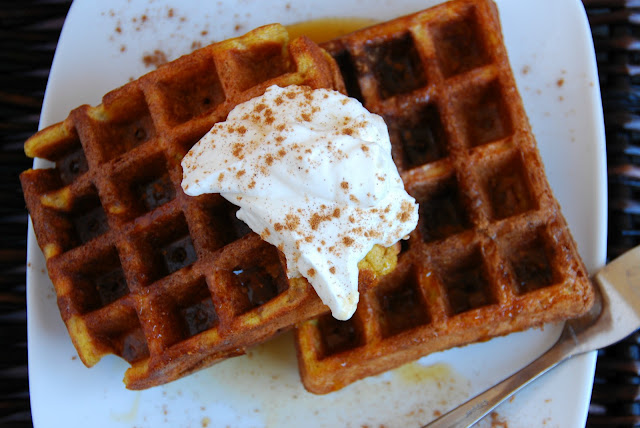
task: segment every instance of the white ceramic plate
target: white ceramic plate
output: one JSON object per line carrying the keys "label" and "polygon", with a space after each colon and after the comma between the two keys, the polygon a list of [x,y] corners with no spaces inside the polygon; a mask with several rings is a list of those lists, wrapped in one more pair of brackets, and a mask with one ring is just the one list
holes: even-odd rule
{"label": "white ceramic plate", "polygon": [[[525,365],[550,346],[560,331],[559,325],[546,327],[432,355],[386,374],[360,381],[336,393],[318,397],[306,392],[299,382],[291,336],[286,335],[249,353],[173,383],[141,392],[126,391],[121,380],[127,363],[109,356],[92,369],[85,368],[77,357],[57,309],[53,288],[45,270],[44,260],[30,228],[28,259],[28,329],[30,388],[33,419],[37,428],[51,427],[268,426],[419,426]],[[499,5],[505,37],[516,79],[539,144],[549,178],[589,270],[593,272],[604,264],[606,233],[606,187],[603,121],[592,42],[584,11],[579,0],[499,0]],[[62,31],[49,80],[40,125],[44,126],[64,119],[71,109],[83,103],[98,104],[104,93],[151,70],[143,61],[144,55],[164,55],[171,60],[199,45],[237,35],[263,24],[277,21],[286,24],[322,17],[360,17],[385,20],[439,3],[433,0],[349,0],[285,1],[235,0],[223,1],[195,0],[190,2],[121,0],[106,2],[75,0]],[[592,385],[595,357],[593,353],[564,364],[496,410],[493,422],[506,421],[510,428],[525,426],[567,427],[584,425]],[[35,167],[47,165],[38,159]]]}

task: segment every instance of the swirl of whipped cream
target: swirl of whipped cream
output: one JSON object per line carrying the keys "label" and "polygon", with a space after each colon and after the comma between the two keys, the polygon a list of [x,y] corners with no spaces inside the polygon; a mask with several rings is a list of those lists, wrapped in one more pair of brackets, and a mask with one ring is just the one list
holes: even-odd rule
{"label": "swirl of whipped cream", "polygon": [[205,193],[218,193],[240,207],[236,215],[264,239],[282,251],[287,259],[287,273],[289,277],[305,276],[336,319],[345,320],[352,316],[358,304],[358,263],[375,245],[390,246],[409,234],[418,224],[418,208],[414,199],[407,194],[391,155],[391,146],[386,125],[381,117],[367,111],[358,101],[334,91],[297,86],[280,87],[272,85],[263,95],[235,107],[224,122],[217,123],[189,152],[182,161],[183,173],[182,187],[187,195],[195,196]]}

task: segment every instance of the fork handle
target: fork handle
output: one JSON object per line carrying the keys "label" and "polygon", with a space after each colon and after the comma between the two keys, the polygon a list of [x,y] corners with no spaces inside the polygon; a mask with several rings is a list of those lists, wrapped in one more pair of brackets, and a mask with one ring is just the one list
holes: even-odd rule
{"label": "fork handle", "polygon": [[456,427],[465,428],[474,424],[504,401],[534,380],[573,355],[570,351],[574,342],[563,333],[560,339],[545,353],[525,367],[511,376],[428,424],[422,428],[446,427],[451,428]]}

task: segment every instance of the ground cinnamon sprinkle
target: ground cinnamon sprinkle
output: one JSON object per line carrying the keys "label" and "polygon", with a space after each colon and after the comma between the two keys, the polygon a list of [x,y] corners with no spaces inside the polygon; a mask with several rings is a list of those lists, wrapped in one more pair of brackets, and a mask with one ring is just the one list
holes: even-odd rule
{"label": "ground cinnamon sprinkle", "polygon": [[401,205],[401,211],[397,215],[398,220],[402,222],[406,222],[410,220],[413,211],[413,207],[409,202],[405,201],[403,201]]}
{"label": "ground cinnamon sprinkle", "polygon": [[349,188],[349,183],[345,181],[342,181],[340,184],[341,188],[345,190],[348,190]]}
{"label": "ground cinnamon sprinkle", "polygon": [[322,220],[320,216],[316,213],[314,213],[311,217],[310,221],[310,225],[313,230],[317,230],[318,227]]}
{"label": "ground cinnamon sprinkle", "polygon": [[314,213],[311,217],[309,222],[312,229],[316,231],[322,221],[329,221],[332,217],[328,215],[321,215],[317,213]]}
{"label": "ground cinnamon sprinkle", "polygon": [[291,214],[287,214],[285,219],[286,221],[286,228],[291,231],[293,231],[297,229],[300,224],[300,218],[297,216]]}
{"label": "ground cinnamon sprinkle", "polygon": [[237,158],[242,160],[244,157],[242,154],[243,145],[240,143],[236,143],[233,145],[233,149],[232,152],[233,156]]}
{"label": "ground cinnamon sprinkle", "polygon": [[145,67],[149,67],[153,66],[157,68],[161,65],[166,63],[168,60],[166,54],[162,51],[157,49],[152,52],[154,53],[144,55],[142,59]]}
{"label": "ground cinnamon sprinkle", "polygon": [[329,270],[331,274],[335,274],[336,272],[336,271],[335,267],[331,266]]}
{"label": "ground cinnamon sprinkle", "polygon": [[343,237],[342,241],[345,246],[350,247],[354,242],[354,240],[352,238],[348,237]]}
{"label": "ground cinnamon sprinkle", "polygon": [[308,278],[309,277],[314,277],[316,273],[315,269],[311,268],[307,271]]}

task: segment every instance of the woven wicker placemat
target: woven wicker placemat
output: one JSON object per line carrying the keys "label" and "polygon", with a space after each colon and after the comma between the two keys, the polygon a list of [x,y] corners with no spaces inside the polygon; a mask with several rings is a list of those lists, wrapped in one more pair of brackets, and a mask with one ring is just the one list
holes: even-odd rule
{"label": "woven wicker placemat", "polygon": [[[599,71],[606,130],[609,190],[608,258],[612,259],[629,249],[640,244],[640,115],[640,0],[584,0],[591,25]],[[599,351],[596,369],[596,374],[589,413],[588,427],[640,426],[640,332],[636,332],[624,341]]]}
{"label": "woven wicker placemat", "polygon": [[27,215],[18,176],[21,171],[31,166],[32,161],[25,157],[22,147],[25,139],[37,130],[38,121],[49,71],[62,24],[71,2],[8,1],[4,0],[0,4],[0,350],[0,427],[32,427],[28,387],[25,278],[26,272],[26,257]]}
{"label": "woven wicker placemat", "polygon": [[[1,0],[0,5],[0,346],[4,350],[0,354],[0,425],[8,427],[32,427],[28,390],[25,279],[27,216],[17,174],[31,166],[31,161],[24,156],[22,146],[25,139],[36,131],[47,78],[62,24],[70,5],[69,1],[15,1]],[[591,24],[597,56],[605,117],[609,182],[609,226],[608,255],[611,259],[640,242],[640,0],[584,0]],[[636,333],[623,342],[599,351],[593,393],[587,425],[591,427],[640,426],[640,333]]]}

